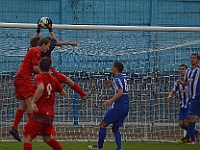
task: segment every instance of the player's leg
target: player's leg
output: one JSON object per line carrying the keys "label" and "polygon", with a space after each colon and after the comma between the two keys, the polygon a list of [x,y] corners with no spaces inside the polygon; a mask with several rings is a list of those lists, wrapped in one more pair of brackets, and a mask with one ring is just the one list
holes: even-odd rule
{"label": "player's leg", "polygon": [[82,99],[86,99],[86,97],[89,93],[86,92],[82,90],[82,89],[78,84],[74,82],[68,77],[67,77],[61,73],[57,72],[54,68],[51,68],[52,71],[55,76],[59,81],[60,83],[64,83],[68,85],[69,87],[75,91],[80,95],[84,98]]}
{"label": "player's leg", "polygon": [[112,131],[115,137],[115,141],[117,146],[117,150],[121,150],[122,146],[121,138],[121,134],[119,130],[119,126],[113,124],[112,129]]}
{"label": "player's leg", "polygon": [[197,116],[199,112],[200,102],[198,99],[192,99],[190,104],[189,107],[188,113],[189,115],[188,114],[189,120],[189,124],[187,130],[186,138],[187,138],[191,139],[190,144],[194,144],[195,142],[194,132],[196,120],[196,114]]}
{"label": "player's leg", "polygon": [[34,139],[44,126],[45,125],[40,123],[33,121],[35,120],[30,119],[29,120],[26,124],[23,131],[23,150],[32,150],[32,140]]}
{"label": "player's leg", "polygon": [[53,150],[64,150],[58,141],[52,138],[51,139],[51,135],[56,134],[56,132],[52,124],[48,125],[45,125],[41,132],[42,136],[44,142],[48,144],[49,146],[53,148]]}
{"label": "player's leg", "polygon": [[[109,125],[103,121],[101,121],[100,124],[99,136],[98,141],[98,145],[89,145],[88,148],[91,149],[96,149],[100,150],[103,149],[103,146],[106,135],[106,127]],[[106,114],[104,118],[107,117]]]}
{"label": "player's leg", "polygon": [[50,135],[45,134],[47,135],[42,135],[42,137],[43,141],[49,145],[49,146],[53,148],[53,150],[64,150],[61,145],[58,141],[50,137],[52,136]]}
{"label": "player's leg", "polygon": [[9,132],[16,140],[21,141],[21,137],[20,139],[18,131],[18,126],[20,122],[23,117],[24,112],[25,112],[27,107],[26,102],[25,100],[20,100],[20,106],[16,112],[15,117],[14,123],[11,130]]}

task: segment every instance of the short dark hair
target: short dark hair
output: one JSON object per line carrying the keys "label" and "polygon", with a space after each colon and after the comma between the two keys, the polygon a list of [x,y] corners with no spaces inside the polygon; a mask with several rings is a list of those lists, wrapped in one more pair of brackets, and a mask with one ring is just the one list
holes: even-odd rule
{"label": "short dark hair", "polygon": [[116,67],[119,72],[122,73],[123,69],[124,69],[124,65],[120,62],[116,61],[117,62],[114,62],[113,66]]}
{"label": "short dark hair", "polygon": [[42,46],[43,44],[48,45],[46,44],[50,43],[50,40],[46,38],[42,38],[38,41],[37,45],[39,46]]}
{"label": "short dark hair", "polygon": [[33,36],[31,37],[30,38],[30,43],[31,47],[36,47],[38,43],[38,41],[42,38],[39,36]]}
{"label": "short dark hair", "polygon": [[45,72],[49,72],[49,70],[51,67],[51,59],[48,57],[43,57],[40,61],[39,63],[39,67],[41,71]]}
{"label": "short dark hair", "polygon": [[50,40],[51,41],[52,40],[51,37],[47,36],[46,38]]}
{"label": "short dark hair", "polygon": [[196,56],[198,60],[200,60],[200,56],[196,53],[192,53],[191,56]]}
{"label": "short dark hair", "polygon": [[179,67],[185,67],[187,70],[188,66],[184,64],[180,64],[182,65],[179,65]]}

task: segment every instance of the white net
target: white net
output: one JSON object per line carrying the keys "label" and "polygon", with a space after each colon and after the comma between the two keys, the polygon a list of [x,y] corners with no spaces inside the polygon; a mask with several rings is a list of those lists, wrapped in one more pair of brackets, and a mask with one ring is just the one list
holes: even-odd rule
{"label": "white net", "polygon": [[[173,141],[183,136],[183,131],[178,126],[178,120],[179,100],[177,96],[172,103],[168,104],[166,99],[174,83],[178,76],[178,66],[183,63],[189,66],[189,57],[191,53],[200,53],[200,47],[199,32],[163,32],[109,31],[100,31],[90,30],[86,31],[80,30],[54,30],[58,40],[69,41],[76,41],[79,45],[76,47],[65,46],[57,47],[53,54],[53,64],[55,68],[70,77],[80,85],[83,89],[92,91],[91,95],[87,101],[82,101],[80,97],[65,85],[67,92],[65,97],[56,96],[55,111],[55,125],[57,132],[56,137],[60,140],[97,140],[98,136],[98,124],[108,108],[102,107],[102,100],[112,97],[112,90],[108,88],[106,80],[111,77],[110,72],[110,67],[115,60],[119,60],[124,64],[125,68],[123,73],[126,75],[128,81],[130,102],[130,111],[128,116],[125,121],[125,126],[121,129],[123,140],[138,141],[146,140],[151,141]],[[15,97],[14,93],[13,76],[17,71],[25,53],[29,47],[29,37],[35,34],[35,30],[29,29],[18,29],[0,28],[0,87],[0,108],[1,112],[0,123],[0,140],[13,140],[8,132],[12,125],[15,113],[19,106],[19,102]],[[20,137],[22,129],[27,119],[26,114],[20,124]],[[113,140],[114,138],[110,130],[106,140]],[[45,29],[40,35],[47,36],[48,32]]]}

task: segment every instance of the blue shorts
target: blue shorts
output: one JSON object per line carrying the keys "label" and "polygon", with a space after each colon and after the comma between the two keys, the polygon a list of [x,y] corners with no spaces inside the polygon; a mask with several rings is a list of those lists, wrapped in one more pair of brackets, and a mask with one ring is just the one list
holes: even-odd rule
{"label": "blue shorts", "polygon": [[179,111],[179,121],[189,120],[188,119],[188,110],[190,109],[186,108],[180,108]]}
{"label": "blue shorts", "polygon": [[128,108],[127,110],[115,109],[110,109],[105,115],[102,121],[106,123],[107,125],[112,124],[118,126],[123,126],[124,120],[128,114]]}
{"label": "blue shorts", "polygon": [[189,110],[188,114],[195,115],[199,115],[200,113],[200,99],[191,99],[190,102],[189,106]]}

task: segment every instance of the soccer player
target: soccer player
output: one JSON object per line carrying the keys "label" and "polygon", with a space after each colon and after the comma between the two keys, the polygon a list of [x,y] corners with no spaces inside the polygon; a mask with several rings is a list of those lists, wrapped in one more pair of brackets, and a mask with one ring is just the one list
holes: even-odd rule
{"label": "soccer player", "polygon": [[[189,108],[188,110],[190,100],[188,94],[189,94],[188,92],[188,88],[187,84],[186,86],[180,85],[182,84],[177,84],[177,82],[175,82],[174,85],[174,87],[172,91],[170,92],[167,101],[168,99],[168,103],[172,97],[174,97],[175,94],[178,90],[180,102],[179,113],[179,125],[181,128],[186,130],[187,132],[187,127],[189,123],[188,120],[188,112]],[[185,65],[183,64],[179,66],[180,77],[178,78],[180,81],[184,81],[184,77],[187,69],[188,67]],[[197,139],[198,137],[198,135],[199,131],[195,129],[194,133],[196,137]]]}
{"label": "soccer player", "polygon": [[188,110],[189,118],[189,124],[187,128],[187,132],[186,137],[182,139],[178,142],[183,143],[195,144],[194,129],[195,128],[196,116],[200,114],[200,69],[198,65],[200,60],[200,56],[197,54],[192,54],[190,57],[191,68],[188,68],[185,75],[184,80],[185,81],[177,80],[177,83],[182,85],[184,86],[188,85],[188,89],[189,93],[190,102]]}
{"label": "soccer player", "polygon": [[[40,38],[38,42],[38,46],[36,47],[30,48],[30,49],[25,56],[20,67],[20,68],[14,78],[15,93],[16,95],[15,97],[20,99],[20,107],[17,111],[15,117],[14,123],[11,130],[10,129],[10,133],[16,140],[21,141],[21,140],[18,133],[18,125],[22,118],[25,111],[27,110],[29,118],[32,113],[31,104],[32,95],[33,97],[34,93],[34,90],[35,92],[34,86],[30,79],[31,79],[33,73],[35,72],[39,72],[38,64],[41,57],[42,52],[44,53],[49,50],[50,42],[47,38]],[[30,43],[34,42],[32,41],[38,41],[34,38],[32,38]]]}
{"label": "soccer player", "polygon": [[[61,82],[59,83],[66,83],[70,88],[74,90],[85,100],[87,99],[87,96],[91,93],[89,92],[83,91],[79,85],[71,80],[68,76],[67,78],[64,74],[58,72],[52,67],[51,69],[56,78]],[[46,37],[51,41],[50,47],[48,52],[42,54],[42,57],[47,57],[51,58],[51,52],[54,50],[55,46],[69,45],[73,46],[77,46],[77,43],[75,42],[70,42],[58,41],[57,42],[56,37],[52,29],[52,23],[51,19],[48,19],[48,23],[49,22],[47,26],[46,26],[49,31],[50,35],[50,37]],[[37,29],[35,36],[39,36],[41,27],[40,27],[39,23]]]}
{"label": "soccer player", "polygon": [[31,117],[26,124],[23,131],[24,139],[23,138],[24,143],[23,150],[32,150],[32,145],[31,143],[33,139],[37,136],[39,132],[41,132],[42,138],[45,143],[46,143],[55,150],[64,150],[58,141],[57,141],[51,137],[52,134],[56,134],[56,132],[53,126],[54,110],[55,92],[59,92],[60,95],[63,96],[66,94],[58,80],[49,73],[49,70],[51,66],[51,62],[50,58],[44,57],[40,60],[39,65],[39,70],[40,74],[36,74],[34,78],[36,90],[31,103],[33,111],[33,113]]}
{"label": "soccer player", "polygon": [[120,126],[123,126],[124,120],[128,114],[129,110],[129,104],[128,91],[127,82],[123,75],[121,74],[124,68],[123,64],[119,62],[115,62],[112,67],[112,72],[114,76],[112,83],[112,86],[114,90],[115,95],[109,100],[104,100],[103,105],[103,106],[107,106],[111,104],[112,104],[112,106],[110,110],[106,113],[103,119],[100,123],[100,129],[99,134],[98,145],[91,146],[90,144],[88,147],[90,149],[99,149],[99,150],[103,149],[104,140],[106,136],[106,127],[110,124],[112,124],[112,130],[115,137],[116,144],[117,146],[117,150],[121,150],[122,149],[121,136],[119,129]]}

